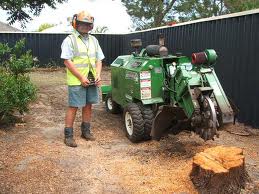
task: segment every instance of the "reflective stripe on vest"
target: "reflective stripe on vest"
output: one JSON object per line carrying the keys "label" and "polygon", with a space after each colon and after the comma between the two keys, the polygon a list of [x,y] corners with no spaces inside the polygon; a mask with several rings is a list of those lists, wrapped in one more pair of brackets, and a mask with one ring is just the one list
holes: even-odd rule
{"label": "reflective stripe on vest", "polygon": [[[90,70],[92,72],[95,77],[96,75],[96,51],[97,53],[96,45],[92,36],[90,34],[89,36],[87,46],[80,38],[80,37],[73,33],[69,36],[72,41],[73,46],[74,50],[74,56],[72,59],[73,62],[78,71],[84,76],[87,77],[87,76]],[[81,84],[80,80],[76,77],[67,69],[67,84],[70,85],[79,85]]]}
{"label": "reflective stripe on vest", "polygon": [[78,68],[88,67],[90,65],[86,64],[75,64],[75,67]]}

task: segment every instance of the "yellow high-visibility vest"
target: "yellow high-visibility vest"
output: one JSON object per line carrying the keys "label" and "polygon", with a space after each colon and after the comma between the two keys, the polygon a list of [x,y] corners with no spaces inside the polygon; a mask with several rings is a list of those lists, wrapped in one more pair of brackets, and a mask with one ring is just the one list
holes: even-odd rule
{"label": "yellow high-visibility vest", "polygon": [[[72,41],[73,46],[74,50],[74,56],[72,59],[72,61],[77,69],[83,76],[87,77],[90,70],[95,78],[96,76],[96,51],[97,53],[96,45],[94,41],[94,39],[90,34],[89,36],[88,43],[87,47],[81,38],[74,33],[72,33],[69,37]],[[70,85],[81,85],[81,83],[79,79],[71,73],[71,72],[67,67],[67,84]]]}

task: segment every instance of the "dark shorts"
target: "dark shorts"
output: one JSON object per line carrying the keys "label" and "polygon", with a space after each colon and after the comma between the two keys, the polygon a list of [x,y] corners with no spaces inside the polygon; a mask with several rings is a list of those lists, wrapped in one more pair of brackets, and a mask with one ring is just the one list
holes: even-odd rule
{"label": "dark shorts", "polygon": [[99,102],[98,87],[94,86],[85,87],[79,86],[68,86],[68,103],[70,107],[83,107],[88,104],[95,104]]}

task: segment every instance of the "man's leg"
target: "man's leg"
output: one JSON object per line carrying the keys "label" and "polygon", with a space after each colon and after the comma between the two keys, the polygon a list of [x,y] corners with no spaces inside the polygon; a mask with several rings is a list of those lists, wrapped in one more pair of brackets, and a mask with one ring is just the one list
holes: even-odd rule
{"label": "man's leg", "polygon": [[82,108],[82,121],[88,123],[90,123],[91,119],[92,108],[92,104],[88,104]]}
{"label": "man's leg", "polygon": [[73,147],[77,147],[77,145],[73,137],[73,124],[75,119],[76,113],[78,108],[76,107],[68,107],[66,114],[65,123],[65,130],[64,128],[65,139],[64,141],[67,146]]}
{"label": "man's leg", "polygon": [[82,108],[82,122],[81,127],[82,133],[82,137],[86,139],[87,140],[93,140],[91,141],[95,140],[95,139],[91,133],[90,130],[90,125],[92,109],[92,104],[88,104]]}

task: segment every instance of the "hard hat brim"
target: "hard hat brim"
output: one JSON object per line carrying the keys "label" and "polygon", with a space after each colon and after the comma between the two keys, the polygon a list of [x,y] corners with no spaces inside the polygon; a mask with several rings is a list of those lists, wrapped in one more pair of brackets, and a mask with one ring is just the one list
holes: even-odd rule
{"label": "hard hat brim", "polygon": [[93,22],[87,21],[85,21],[77,20],[78,23],[80,24],[80,23],[93,24]]}

